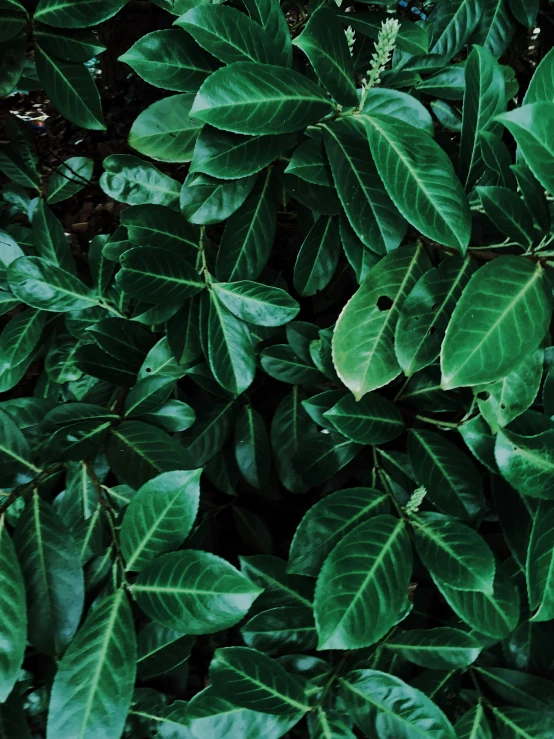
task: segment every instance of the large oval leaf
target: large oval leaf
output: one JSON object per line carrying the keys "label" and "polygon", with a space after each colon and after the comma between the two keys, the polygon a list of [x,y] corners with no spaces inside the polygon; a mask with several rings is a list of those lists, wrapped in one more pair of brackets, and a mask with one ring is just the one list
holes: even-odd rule
{"label": "large oval leaf", "polygon": [[117,274],[117,282],[124,291],[148,303],[160,304],[176,302],[180,303],[205,288],[205,282],[183,257],[164,248],[154,247],[137,247],[124,252],[121,257],[122,268]]}
{"label": "large oval leaf", "polygon": [[[314,605],[314,610],[319,638],[318,649],[353,649],[365,647],[375,643],[397,622],[406,603],[408,585],[411,574],[412,552],[404,522],[387,515],[380,515],[359,525],[342,538],[325,561],[317,581]],[[373,607],[376,601],[381,605],[378,610]]]}

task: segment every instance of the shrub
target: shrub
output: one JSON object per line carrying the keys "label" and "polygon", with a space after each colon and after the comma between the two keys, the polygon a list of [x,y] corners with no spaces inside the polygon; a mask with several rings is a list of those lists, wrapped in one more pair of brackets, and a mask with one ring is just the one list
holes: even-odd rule
{"label": "shrub", "polygon": [[[59,739],[178,738],[195,739],[322,738],[545,739],[554,733],[554,356],[550,337],[554,175],[554,52],[541,39],[552,18],[537,0],[441,0],[422,4],[247,1],[222,5],[203,0],[156,0],[156,5],[110,0],[0,0],[0,88],[11,110],[0,165],[5,178],[0,215],[0,479],[0,714],[3,737]],[[46,97],[58,112],[50,118],[62,156],[47,150],[48,135],[29,126],[17,107]],[[86,219],[68,239],[67,227],[95,205],[105,216]]]}

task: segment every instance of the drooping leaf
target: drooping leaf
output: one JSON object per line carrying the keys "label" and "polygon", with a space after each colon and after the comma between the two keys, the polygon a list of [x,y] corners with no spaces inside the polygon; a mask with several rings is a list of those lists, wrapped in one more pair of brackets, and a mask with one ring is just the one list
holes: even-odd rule
{"label": "drooping leaf", "polygon": [[161,172],[152,164],[131,155],[111,155],[102,161],[105,171],[100,180],[100,186],[107,195],[130,205],[154,204],[172,206],[176,204],[179,199],[180,187],[179,183]]}

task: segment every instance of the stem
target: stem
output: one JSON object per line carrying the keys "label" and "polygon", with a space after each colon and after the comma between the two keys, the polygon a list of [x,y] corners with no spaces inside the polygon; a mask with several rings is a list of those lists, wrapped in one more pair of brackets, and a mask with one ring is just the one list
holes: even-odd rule
{"label": "stem", "polygon": [[415,418],[421,421],[437,426],[441,427],[457,429],[461,423],[457,422],[452,422],[442,421],[421,415],[417,414]]}
{"label": "stem", "polygon": [[377,472],[383,484],[386,493],[392,501],[395,508],[402,519],[406,519],[406,513],[400,505],[388,481],[385,476],[385,474],[380,465],[377,454],[378,450],[377,446],[373,445],[372,449],[374,468]]}

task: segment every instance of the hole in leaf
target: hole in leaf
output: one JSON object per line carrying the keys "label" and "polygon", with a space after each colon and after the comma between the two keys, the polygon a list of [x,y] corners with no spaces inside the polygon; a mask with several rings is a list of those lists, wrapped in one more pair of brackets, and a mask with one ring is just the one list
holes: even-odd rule
{"label": "hole in leaf", "polygon": [[145,370],[148,374],[149,373],[153,370],[149,367],[146,367]]}
{"label": "hole in leaf", "polygon": [[438,304],[435,304],[433,305],[431,310],[434,312],[436,312],[437,311],[439,306]]}
{"label": "hole in leaf", "polygon": [[482,391],[477,394],[477,398],[482,399],[480,400],[487,401],[490,397],[490,393],[487,391]]}
{"label": "hole in leaf", "polygon": [[506,407],[505,404],[501,404],[500,407],[503,410],[505,410]]}
{"label": "hole in leaf", "polygon": [[380,296],[377,300],[376,304],[379,311],[386,311],[390,309],[393,305],[393,300],[386,296]]}
{"label": "hole in leaf", "polygon": [[431,336],[436,332],[436,327],[432,326],[432,328],[431,326],[428,332],[428,335]]}

